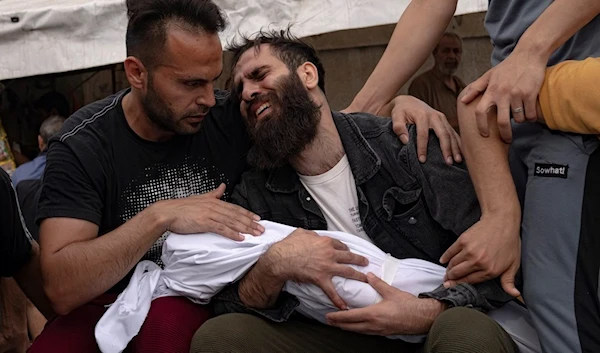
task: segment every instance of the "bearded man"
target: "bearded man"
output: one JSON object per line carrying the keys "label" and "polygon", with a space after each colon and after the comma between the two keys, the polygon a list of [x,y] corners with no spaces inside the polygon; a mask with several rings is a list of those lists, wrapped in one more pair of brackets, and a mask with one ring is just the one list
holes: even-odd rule
{"label": "bearded man", "polygon": [[[498,307],[511,300],[496,280],[473,285],[460,284],[450,290],[442,286],[418,297],[394,288],[375,278],[368,278],[348,265],[365,266],[368,260],[349,251],[346,245],[330,238],[317,235],[309,230],[343,231],[365,239],[396,258],[416,258],[439,264],[439,258],[459,235],[479,219],[480,211],[467,170],[461,165],[448,165],[440,152],[437,139],[430,139],[427,162],[420,163],[416,146],[416,129],[410,128],[410,142],[405,146],[394,133],[391,120],[362,113],[348,114],[332,112],[326,98],[323,65],[312,47],[284,32],[262,32],[233,48],[232,92],[239,105],[253,143],[247,158],[253,169],[245,173],[232,196],[232,201],[266,219],[304,229],[271,246],[241,280],[222,291],[214,300],[217,313],[225,314],[206,322],[195,335],[190,352],[372,352],[374,346],[378,352],[482,352],[515,352],[519,350],[508,333],[480,311],[463,308],[469,306],[485,311]],[[293,313],[299,300],[282,290],[286,280],[317,285],[341,311],[328,314],[329,327]],[[333,276],[368,282],[382,295],[382,301],[366,308],[349,310],[332,283]],[[416,344],[386,339],[387,335],[428,334],[426,343]]]}
{"label": "bearded man", "polygon": [[435,109],[445,114],[452,127],[458,132],[459,128],[457,113],[457,99],[462,90],[465,88],[465,83],[455,74],[460,64],[462,55],[462,40],[457,34],[450,32],[445,32],[436,46],[433,51],[434,65],[432,69],[415,78],[410,85],[408,93],[413,96],[425,102]]}

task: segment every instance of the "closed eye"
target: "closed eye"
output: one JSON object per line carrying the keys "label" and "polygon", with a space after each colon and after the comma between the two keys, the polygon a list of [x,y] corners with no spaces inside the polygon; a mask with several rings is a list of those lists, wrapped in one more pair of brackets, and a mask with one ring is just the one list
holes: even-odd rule
{"label": "closed eye", "polygon": [[184,85],[188,86],[186,87],[194,88],[202,86],[206,84],[208,82],[204,80],[192,80],[190,81],[184,81]]}

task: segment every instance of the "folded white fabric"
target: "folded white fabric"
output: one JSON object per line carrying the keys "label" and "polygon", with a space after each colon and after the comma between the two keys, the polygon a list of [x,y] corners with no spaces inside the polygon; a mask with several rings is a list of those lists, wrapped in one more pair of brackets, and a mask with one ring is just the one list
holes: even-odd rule
{"label": "folded white fabric", "polygon": [[[266,230],[264,234],[257,237],[246,235],[245,240],[238,242],[210,233],[183,235],[173,233],[168,236],[163,246],[162,260],[165,266],[163,270],[152,262],[143,261],[138,264],[127,288],[110,307],[97,324],[95,334],[99,349],[105,353],[122,352],[132,338],[137,335],[148,313],[152,300],[163,296],[183,296],[198,304],[206,304],[217,293],[227,285],[241,278],[270,246],[291,234],[295,228],[273,222],[261,221]],[[353,235],[340,232],[318,231],[319,235],[332,237],[345,243],[351,251],[369,259],[369,266],[355,268],[364,273],[372,272],[392,286],[416,295],[432,290],[442,283],[445,269],[435,264],[417,259],[398,260],[386,254],[370,242]],[[510,333],[514,331],[519,340],[515,339],[524,353],[541,351],[534,331],[531,326],[527,311],[515,304],[510,303],[492,316]],[[284,289],[298,298],[300,302],[297,312],[325,323],[325,314],[338,310],[319,287],[309,284],[300,284],[288,280]],[[363,307],[377,303],[381,298],[369,284],[334,276],[333,285],[350,308]],[[412,342],[421,342],[425,335],[389,337]]]}

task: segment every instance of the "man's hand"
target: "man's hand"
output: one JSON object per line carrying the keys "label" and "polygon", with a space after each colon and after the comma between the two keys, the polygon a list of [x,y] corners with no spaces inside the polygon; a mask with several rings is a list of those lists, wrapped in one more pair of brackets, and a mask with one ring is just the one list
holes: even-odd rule
{"label": "man's hand", "polygon": [[386,336],[393,335],[424,334],[428,332],[436,317],[444,311],[446,305],[434,299],[420,299],[411,294],[392,287],[369,272],[367,281],[384,299],[380,302],[368,307],[330,313],[326,316],[329,324],[345,330],[366,334]]}
{"label": "man's hand", "polygon": [[512,132],[510,122],[511,113],[517,123],[528,121],[537,121],[537,99],[544,80],[547,59],[536,55],[530,55],[516,50],[504,61],[490,70],[477,80],[465,88],[465,93],[460,102],[467,104],[483,93],[483,96],[476,109],[477,126],[482,136],[489,137],[488,122],[488,113],[492,107],[497,106],[497,122],[501,137],[507,143],[512,142]]}
{"label": "man's hand", "polygon": [[451,165],[455,161],[459,164],[462,160],[460,142],[460,137],[451,126],[443,113],[435,110],[421,100],[411,96],[397,96],[390,104],[392,105],[391,112],[394,132],[400,137],[401,141],[406,145],[409,141],[409,136],[407,124],[412,124],[416,125],[417,133],[417,151],[420,162],[424,163],[426,159],[429,136],[429,130],[432,129],[439,139],[442,153],[447,164]]}
{"label": "man's hand", "polygon": [[350,252],[347,246],[338,240],[318,235],[314,232],[302,229],[298,229],[285,239],[275,244],[268,251],[269,255],[277,258],[272,262],[277,268],[277,276],[286,281],[291,280],[301,283],[311,283],[319,286],[334,304],[341,309],[346,309],[346,305],[335,289],[332,280],[333,275],[364,282],[368,281],[365,274],[358,271],[347,265],[351,264],[361,266],[368,266],[368,260],[361,256]]}
{"label": "man's hand", "polygon": [[183,234],[211,232],[224,236],[233,240],[244,240],[242,233],[258,236],[264,232],[264,227],[257,223],[261,217],[239,206],[220,200],[226,189],[225,184],[221,184],[218,188],[206,194],[196,195],[181,199],[160,201],[154,206],[158,214],[166,217],[172,221],[168,223],[165,230]]}
{"label": "man's hand", "polygon": [[516,297],[521,294],[515,287],[515,276],[520,266],[521,242],[519,234],[520,226],[520,217],[489,216],[482,216],[482,218],[459,237],[457,241],[443,254],[440,260],[441,263],[448,263],[447,272],[444,285],[450,287],[462,282],[473,283],[479,283],[500,276],[502,287],[509,294]]}

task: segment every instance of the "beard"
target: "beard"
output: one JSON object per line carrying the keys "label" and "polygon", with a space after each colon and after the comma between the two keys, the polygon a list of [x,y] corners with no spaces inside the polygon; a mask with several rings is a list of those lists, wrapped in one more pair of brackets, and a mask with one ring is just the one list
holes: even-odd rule
{"label": "beard", "polygon": [[457,62],[443,62],[438,65],[438,70],[442,73],[446,75],[450,75],[451,76],[455,74],[458,68],[459,63]]}
{"label": "beard", "polygon": [[[280,79],[276,85],[278,93],[270,92],[256,97],[254,101],[269,101],[271,112],[259,122],[254,113],[248,112],[246,121],[253,144],[248,153],[247,159],[249,164],[254,167],[265,170],[278,168],[288,163],[289,159],[301,153],[316,137],[321,116],[320,107],[314,103],[296,73],[292,71],[290,74]],[[249,109],[253,105],[249,104]]]}
{"label": "beard", "polygon": [[207,113],[208,108],[205,106],[203,111],[199,111],[182,114],[178,114],[171,109],[166,101],[158,94],[154,88],[152,75],[149,73],[148,80],[147,94],[142,97],[142,106],[150,121],[163,131],[170,132],[180,135],[186,135],[193,134],[199,131],[202,123],[192,124],[184,122],[185,117],[194,116]]}

